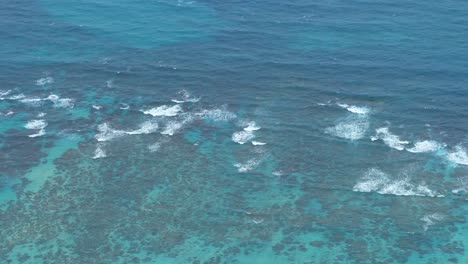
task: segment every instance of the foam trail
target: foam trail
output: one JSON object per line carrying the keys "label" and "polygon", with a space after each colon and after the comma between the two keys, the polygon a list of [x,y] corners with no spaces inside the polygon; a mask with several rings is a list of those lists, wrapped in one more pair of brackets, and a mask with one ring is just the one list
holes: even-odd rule
{"label": "foam trail", "polygon": [[366,107],[362,107],[351,105],[338,103],[337,105],[342,108],[346,109],[350,112],[357,114],[365,115],[369,113],[370,111],[370,109]]}
{"label": "foam trail", "polygon": [[43,77],[45,78],[41,78],[37,80],[36,81],[36,85],[40,86],[44,86],[44,85],[53,83],[54,81],[55,80],[51,77]]}
{"label": "foam trail", "polygon": [[253,159],[248,160],[246,163],[242,164],[243,163],[237,163],[233,165],[237,168],[238,168],[238,172],[243,173],[250,171],[254,169],[260,164],[261,160],[253,158]]}
{"label": "foam trail", "polygon": [[177,98],[175,99],[170,100],[175,103],[179,104],[187,102],[195,103],[200,101],[201,98],[197,98],[191,97],[191,95],[188,91],[184,90],[177,92]]}
{"label": "foam trail", "polygon": [[204,110],[200,113],[195,114],[199,116],[203,119],[209,119],[215,121],[225,122],[233,119],[237,117],[234,113],[228,111],[224,108],[220,108],[222,109],[218,109]]}
{"label": "foam trail", "polygon": [[364,115],[350,115],[345,119],[337,124],[333,127],[326,128],[325,132],[334,136],[347,139],[354,141],[360,139],[364,137],[369,127],[368,117]]}
{"label": "foam trail", "polygon": [[444,219],[444,215],[443,215],[439,213],[434,213],[430,214],[427,214],[423,216],[420,220],[424,222],[425,222],[423,226],[424,231],[427,231],[429,227],[435,224],[435,223]]}
{"label": "foam trail", "polygon": [[182,107],[181,109],[180,105],[176,105],[172,106],[163,105],[158,107],[147,110],[140,110],[145,114],[146,114],[154,116],[163,116],[172,117],[178,115],[181,111],[182,113]]}
{"label": "foam trail", "polygon": [[466,150],[461,146],[456,146],[455,151],[451,152],[447,154],[447,159],[452,162],[463,165],[468,165],[468,155]]}
{"label": "foam trail", "polygon": [[372,142],[373,141],[380,139],[388,146],[390,147],[401,151],[405,149],[406,145],[410,143],[409,141],[404,141],[400,140],[399,136],[390,133],[388,127],[384,127],[376,129],[376,135],[373,137],[371,137]]}
{"label": "foam trail", "polygon": [[378,169],[372,168],[367,172],[353,188],[353,191],[360,192],[376,192],[382,194],[388,194],[400,196],[420,196],[439,197],[443,197],[443,195],[440,195],[435,192],[431,190],[426,186],[422,185],[414,185],[410,182],[408,178],[396,179],[391,179],[387,174],[383,172]]}
{"label": "foam trail", "polygon": [[252,131],[237,131],[239,132],[234,132],[232,135],[232,140],[237,143],[240,144],[244,144],[251,140],[251,139],[255,138],[255,136]]}
{"label": "foam trail", "polygon": [[36,134],[28,135],[28,137],[37,137],[41,136],[45,134],[45,127],[48,125],[46,121],[41,119],[42,120],[31,120],[24,126],[26,129],[33,130],[38,130],[38,132]]}
{"label": "foam trail", "polygon": [[438,142],[434,141],[424,140],[426,141],[422,141],[414,143],[414,147],[410,148],[406,148],[406,150],[413,153],[417,153],[434,152],[438,150],[442,147]]}
{"label": "foam trail", "polygon": [[258,145],[259,146],[266,145],[266,143],[257,141],[252,141],[252,143],[251,141],[252,145]]}

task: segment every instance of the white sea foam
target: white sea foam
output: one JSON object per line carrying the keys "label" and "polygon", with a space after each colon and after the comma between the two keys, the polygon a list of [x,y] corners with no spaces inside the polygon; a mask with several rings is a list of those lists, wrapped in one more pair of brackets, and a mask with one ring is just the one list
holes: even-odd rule
{"label": "white sea foam", "polygon": [[396,179],[391,179],[391,177],[385,173],[376,168],[372,168],[367,172],[353,188],[353,191],[360,192],[376,192],[382,194],[388,194],[402,196],[419,196],[440,197],[444,197],[431,190],[427,186],[421,185],[415,185],[411,183],[408,177]]}
{"label": "white sea foam", "polygon": [[427,231],[429,227],[433,225],[437,222],[442,220],[445,218],[443,214],[437,213],[433,213],[431,214],[427,214],[423,216],[420,220],[424,222],[423,227],[424,231]]}
{"label": "white sea foam", "polygon": [[95,135],[96,140],[101,142],[108,141],[109,141],[115,138],[120,137],[126,134],[125,131],[112,129],[107,122],[102,124],[100,124],[97,129],[98,129],[99,133]]}
{"label": "white sea foam", "polygon": [[113,129],[110,127],[108,123],[104,123],[99,125],[98,128],[99,133],[95,135],[96,140],[102,142],[109,141],[116,138],[126,135],[151,134],[150,133],[156,132],[158,128],[158,123],[155,121],[146,121],[140,125],[138,129],[129,131]]}
{"label": "white sea foam", "polygon": [[144,114],[148,114],[156,117],[157,116],[163,116],[172,117],[178,115],[181,111],[182,113],[182,109],[180,105],[176,105],[172,106],[163,105],[158,107],[147,110],[141,110]]}
{"label": "white sea foam", "polygon": [[172,99],[171,101],[179,104],[187,102],[195,103],[199,101],[200,101],[201,98],[196,98],[191,96],[191,95],[188,91],[184,90],[177,92],[177,97],[176,99]]}
{"label": "white sea foam", "polygon": [[179,130],[183,127],[183,123],[175,121],[171,121],[167,123],[164,129],[161,133],[161,134],[166,135],[172,136],[173,135]]}
{"label": "white sea foam", "polygon": [[193,116],[190,114],[186,114],[182,120],[172,120],[167,122],[165,127],[162,132],[159,133],[163,135],[167,135],[171,136],[181,129],[188,123],[189,123],[193,121]]}
{"label": "white sea foam", "polygon": [[46,114],[47,113],[42,112],[38,114],[37,117],[40,118],[44,117]]}
{"label": "white sea foam", "polygon": [[107,156],[107,155],[104,149],[103,150],[104,144],[98,143],[96,146],[95,152],[93,158],[94,159],[103,158]]}
{"label": "white sea foam", "polygon": [[152,120],[148,121],[146,121],[140,125],[139,129],[125,132],[126,134],[131,135],[144,134],[148,134],[156,132],[158,128],[158,124],[156,121]]}
{"label": "white sea foam", "polygon": [[463,165],[468,165],[468,155],[466,149],[465,149],[461,146],[455,146],[455,151],[447,153],[447,159],[452,162]]}
{"label": "white sea foam", "polygon": [[232,140],[237,143],[242,144],[244,144],[256,137],[255,136],[253,132],[254,131],[237,131],[239,132],[234,132],[232,135]]}
{"label": "white sea foam", "polygon": [[197,114],[199,116],[203,119],[210,119],[214,121],[216,121],[225,122],[233,119],[237,117],[234,113],[227,111],[224,107],[219,109],[203,110],[202,112]]}
{"label": "white sea foam", "polygon": [[346,109],[350,112],[357,114],[361,114],[364,115],[369,113],[370,111],[370,109],[366,107],[363,107],[351,105],[338,103],[337,105],[342,108]]}
{"label": "white sea foam", "polygon": [[13,111],[9,111],[5,113],[1,112],[0,111],[0,116],[9,116],[14,114],[14,112]]}
{"label": "white sea foam", "polygon": [[260,164],[261,161],[262,160],[253,158],[244,163],[237,163],[233,165],[237,168],[238,168],[238,172],[243,173],[250,171],[254,169]]}
{"label": "white sea foam", "polygon": [[109,88],[113,88],[114,87],[113,82],[114,84],[114,80],[112,79],[108,80],[106,82],[106,87]]}
{"label": "white sea foam", "polygon": [[266,145],[266,143],[257,141],[252,141],[252,143],[251,141],[252,145],[256,145],[261,146],[262,145]]}
{"label": "white sea foam", "polygon": [[124,103],[122,103],[120,107],[121,110],[126,110],[130,108],[130,106],[128,104]]}
{"label": "white sea foam", "polygon": [[149,145],[148,148],[150,152],[155,152],[159,150],[161,146],[161,143],[160,142],[156,142],[156,143]]}
{"label": "white sea foam", "polygon": [[101,110],[103,107],[104,106],[98,105],[92,105],[92,108],[96,110]]}
{"label": "white sea foam", "polygon": [[22,92],[21,94],[15,95],[13,95],[5,99],[14,100],[18,100],[22,99],[26,97]]}
{"label": "white sea foam", "polygon": [[43,99],[39,98],[24,98],[19,100],[20,102],[31,106],[35,106],[35,107],[39,106],[43,104]]}
{"label": "white sea foam", "polygon": [[11,90],[0,90],[0,100],[4,100],[5,99],[4,96],[6,96],[10,94],[11,92]]}
{"label": "white sea foam", "polygon": [[412,148],[406,148],[407,151],[414,153],[434,152],[438,150],[442,147],[442,145],[435,141],[426,140],[424,141],[416,142]]}
{"label": "white sea foam", "polygon": [[255,131],[261,129],[261,127],[257,126],[255,122],[253,121],[247,123],[247,127],[244,128],[244,131]]}
{"label": "white sea foam", "polygon": [[41,120],[31,120],[24,126],[26,129],[33,130],[38,130],[38,132],[36,134],[28,135],[28,137],[37,137],[41,136],[45,134],[45,127],[47,126],[47,122],[45,120],[39,119]]}
{"label": "white sea foam", "polygon": [[43,77],[45,78],[41,78],[37,80],[36,81],[36,85],[40,86],[44,86],[44,85],[53,83],[54,81],[55,80],[51,77]]}
{"label": "white sea foam", "polygon": [[340,122],[333,127],[326,128],[325,132],[334,136],[338,137],[352,140],[356,140],[360,139],[365,136],[365,134],[369,128],[369,124],[368,117],[364,115],[351,115],[346,118],[341,122]]}
{"label": "white sea foam", "polygon": [[371,137],[372,142],[373,141],[380,139],[388,146],[395,149],[400,150],[400,151],[405,149],[406,145],[410,143],[409,141],[404,141],[400,139],[400,137],[389,132],[389,128],[387,127],[384,127],[376,129],[376,135],[373,137]]}
{"label": "white sea foam", "polygon": [[52,94],[46,98],[46,100],[50,100],[54,105],[54,107],[61,108],[73,108],[74,106],[74,99],[68,98],[60,98],[58,95]]}
{"label": "white sea foam", "polygon": [[458,179],[458,188],[457,188],[453,190],[452,189],[452,193],[458,194],[459,193],[468,193],[468,176],[463,176]]}

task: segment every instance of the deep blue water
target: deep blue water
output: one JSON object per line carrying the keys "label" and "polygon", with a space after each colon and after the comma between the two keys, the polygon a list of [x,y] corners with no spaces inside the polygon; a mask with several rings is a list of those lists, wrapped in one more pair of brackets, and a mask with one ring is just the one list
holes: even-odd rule
{"label": "deep blue water", "polygon": [[20,0],[0,2],[0,263],[420,263],[468,263],[468,1],[385,1],[307,1],[117,0]]}

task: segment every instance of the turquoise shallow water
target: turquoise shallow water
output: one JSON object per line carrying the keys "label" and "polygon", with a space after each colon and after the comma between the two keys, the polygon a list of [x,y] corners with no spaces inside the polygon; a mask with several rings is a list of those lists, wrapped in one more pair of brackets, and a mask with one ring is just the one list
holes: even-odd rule
{"label": "turquoise shallow water", "polygon": [[468,5],[463,1],[426,1],[421,3],[401,1],[182,1],[161,0],[149,1],[80,1],[22,0],[0,3],[0,221],[0,263],[432,263],[468,263],[468,228],[468,74]]}

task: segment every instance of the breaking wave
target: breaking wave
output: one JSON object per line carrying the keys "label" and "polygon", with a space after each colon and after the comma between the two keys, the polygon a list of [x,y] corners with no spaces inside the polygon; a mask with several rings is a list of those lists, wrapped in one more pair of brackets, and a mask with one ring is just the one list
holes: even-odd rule
{"label": "breaking wave", "polygon": [[36,134],[28,135],[28,137],[37,137],[41,136],[45,134],[45,127],[48,125],[46,121],[41,119],[42,120],[31,120],[24,126],[26,129],[33,130],[38,130],[38,132]]}
{"label": "breaking wave", "polygon": [[182,109],[180,105],[176,105],[172,106],[163,105],[158,107],[147,110],[140,110],[145,114],[151,115],[156,117],[159,116],[165,116],[170,117],[177,116],[181,111],[182,113]]}
{"label": "breaking wave", "polygon": [[360,192],[376,192],[382,194],[388,194],[400,196],[418,196],[439,197],[443,197],[430,189],[424,185],[415,185],[411,183],[408,177],[397,179],[393,179],[388,175],[380,170],[375,168],[373,168],[368,170],[364,176],[360,180],[353,188],[353,191]]}
{"label": "breaking wave", "polygon": [[381,139],[386,145],[390,147],[401,151],[405,149],[406,145],[410,143],[409,141],[404,141],[400,139],[400,137],[389,132],[389,128],[388,127],[384,127],[376,129],[376,135],[370,138],[373,141]]}

